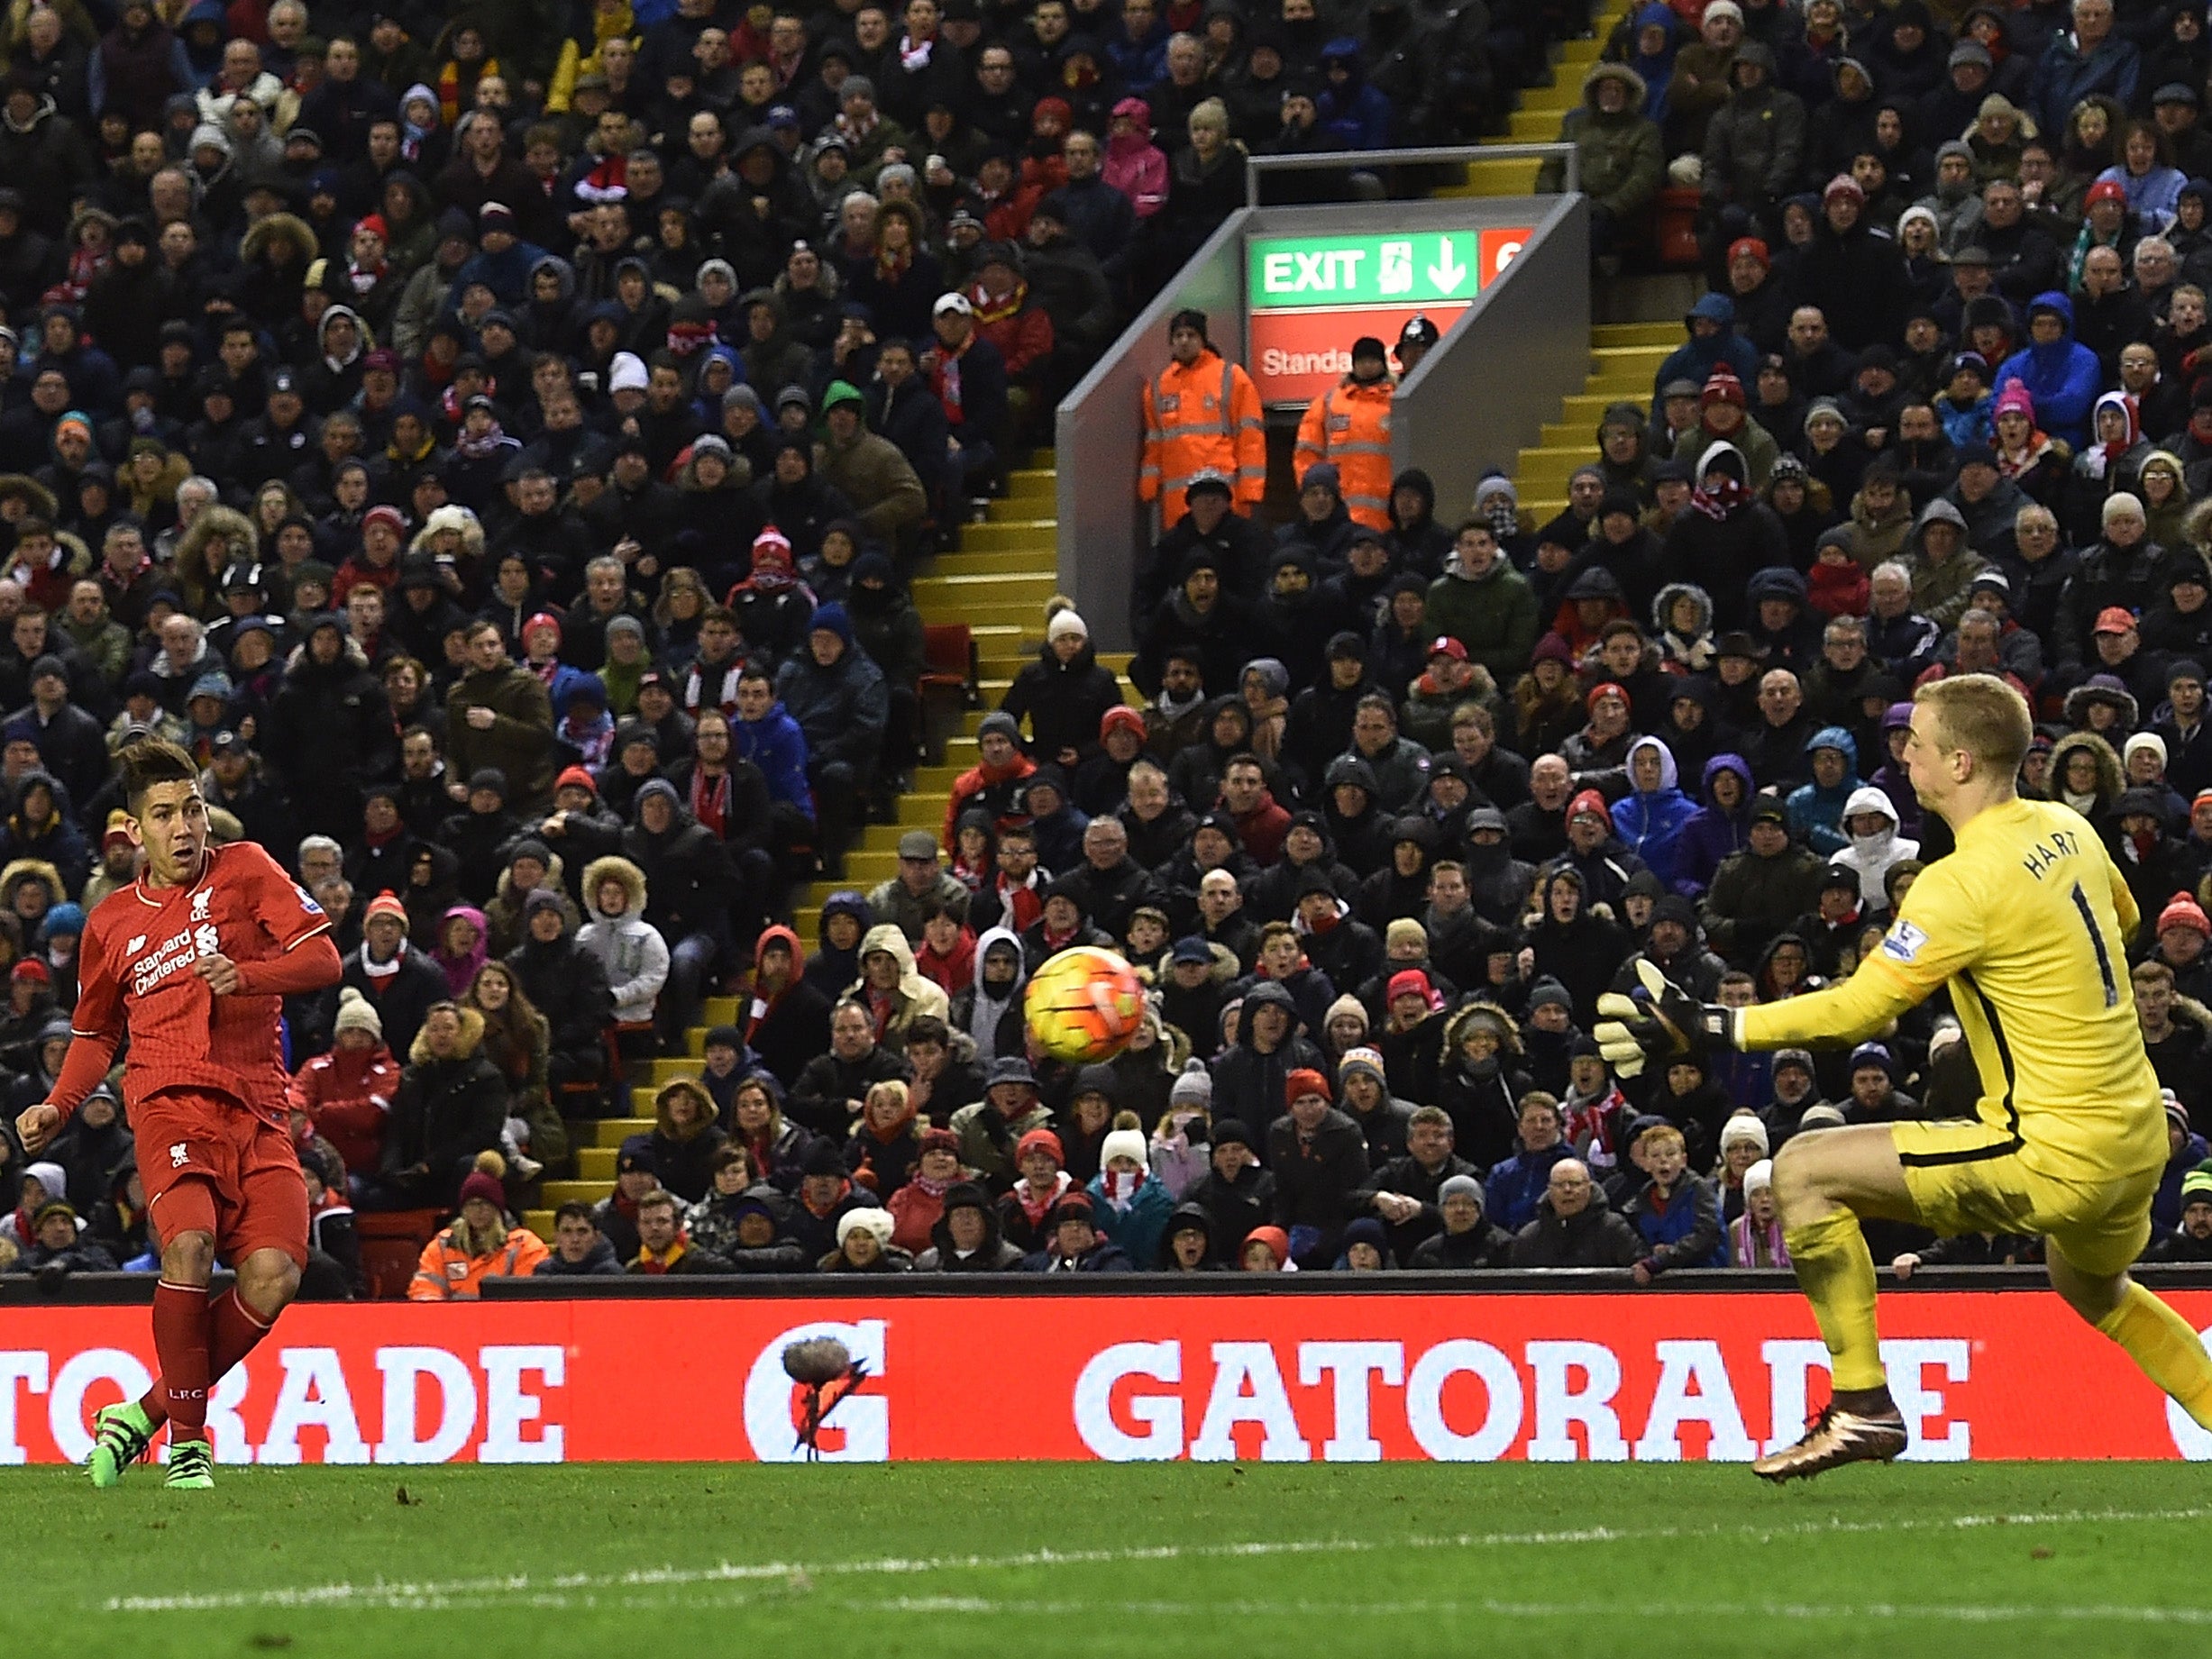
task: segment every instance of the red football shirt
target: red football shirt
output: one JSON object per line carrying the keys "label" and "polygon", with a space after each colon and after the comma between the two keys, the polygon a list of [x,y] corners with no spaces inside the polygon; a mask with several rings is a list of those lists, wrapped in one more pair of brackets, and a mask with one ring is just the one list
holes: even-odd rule
{"label": "red football shirt", "polygon": [[[128,1108],[159,1089],[183,1085],[216,1091],[279,1127],[285,1123],[287,1077],[281,1053],[281,996],[238,994],[219,998],[191,970],[199,958],[219,953],[242,965],[283,956],[331,926],[326,914],[259,844],[242,841],[207,851],[199,879],[188,887],[159,889],[136,881],[113,894],[92,912],[79,946],[80,991],[72,1017],[73,1035],[89,1039],[130,1036],[123,1089]],[[67,1115],[76,1103],[54,1099]]]}

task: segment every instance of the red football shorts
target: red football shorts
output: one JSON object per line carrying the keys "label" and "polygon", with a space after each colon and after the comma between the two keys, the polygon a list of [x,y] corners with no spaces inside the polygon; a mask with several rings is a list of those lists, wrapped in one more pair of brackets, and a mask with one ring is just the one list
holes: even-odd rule
{"label": "red football shorts", "polygon": [[308,1208],[303,1172],[289,1135],[218,1096],[198,1089],[175,1088],[148,1096],[130,1116],[152,1230],[163,1240],[194,1230],[211,1233],[220,1259],[234,1266],[258,1248],[280,1249],[303,1267],[308,1256]]}

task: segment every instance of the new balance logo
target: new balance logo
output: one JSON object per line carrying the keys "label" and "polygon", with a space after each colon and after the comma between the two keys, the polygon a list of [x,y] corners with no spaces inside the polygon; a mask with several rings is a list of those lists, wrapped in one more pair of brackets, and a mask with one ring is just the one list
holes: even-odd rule
{"label": "new balance logo", "polygon": [[133,936],[126,947],[126,954],[136,954],[145,944],[147,936],[143,934]]}
{"label": "new balance logo", "polygon": [[170,1144],[169,1151],[173,1168],[184,1165],[188,1160],[188,1143],[178,1143]]}

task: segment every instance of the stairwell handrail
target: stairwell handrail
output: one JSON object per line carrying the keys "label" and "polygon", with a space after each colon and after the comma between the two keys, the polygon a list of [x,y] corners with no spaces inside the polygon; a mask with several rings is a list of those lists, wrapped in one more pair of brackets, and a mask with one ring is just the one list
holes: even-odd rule
{"label": "stairwell handrail", "polygon": [[1551,141],[1419,147],[1370,150],[1345,150],[1274,156],[1248,156],[1246,160],[1246,205],[1260,206],[1260,182],[1262,174],[1327,169],[1352,169],[1373,171],[1385,167],[1516,160],[1563,160],[1563,178],[1559,193],[1573,193],[1579,188],[1577,150],[1570,141]]}

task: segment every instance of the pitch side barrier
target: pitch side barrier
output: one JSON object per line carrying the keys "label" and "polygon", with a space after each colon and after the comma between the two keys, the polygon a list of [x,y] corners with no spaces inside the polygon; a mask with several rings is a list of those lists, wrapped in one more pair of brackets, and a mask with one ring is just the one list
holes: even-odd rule
{"label": "pitch side barrier", "polygon": [[1438,324],[1443,338],[1399,388],[1393,413],[1393,470],[1422,467],[1437,484],[1439,517],[1449,524],[1464,511],[1483,472],[1511,461],[1588,377],[1590,308],[1586,198],[1568,194],[1247,208],[1235,211],[1056,408],[1058,583],[1085,615],[1102,650],[1132,650],[1129,598],[1134,575],[1156,534],[1156,511],[1135,493],[1143,447],[1142,389],[1167,361],[1166,323],[1181,308],[1204,310],[1214,346],[1251,373],[1264,400],[1284,420],[1348,371],[1350,342],[1369,333],[1394,344],[1405,321],[1418,312]]}
{"label": "pitch side barrier", "polygon": [[[1825,1391],[1826,1354],[1806,1304],[1784,1275],[1714,1272],[1637,1291],[1619,1273],[1341,1276],[1039,1276],[991,1282],[880,1277],[714,1281],[492,1281],[494,1294],[478,1302],[302,1304],[210,1395],[208,1424],[220,1461],[271,1464],[799,1460],[802,1394],[782,1363],[792,1343],[834,1337],[865,1372],[859,1389],[836,1403],[818,1449],[832,1461],[1743,1461],[1792,1439]],[[1920,1274],[1883,1302],[1884,1359],[1918,1460],[2212,1458],[2212,1437],[2166,1404],[2120,1351],[2085,1326],[2026,1269]],[[142,1279],[67,1288],[112,1302],[0,1301],[0,1463],[82,1461],[96,1408],[149,1386],[151,1357]],[[2212,1274],[2149,1273],[2195,1326],[2212,1322]],[[718,1410],[673,1415],[654,1408],[662,1400],[718,1401]],[[983,1372],[1004,1411],[972,1409]]]}

